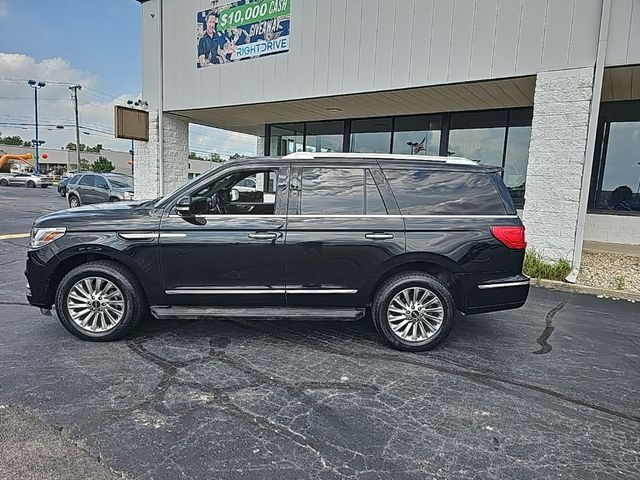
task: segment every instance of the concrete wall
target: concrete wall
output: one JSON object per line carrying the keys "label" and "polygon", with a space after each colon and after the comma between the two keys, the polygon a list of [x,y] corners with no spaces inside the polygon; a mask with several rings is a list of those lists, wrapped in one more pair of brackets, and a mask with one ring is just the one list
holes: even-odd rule
{"label": "concrete wall", "polygon": [[537,74],[532,129],[527,174],[523,222],[526,226],[529,245],[550,259],[572,259],[577,221],[589,117],[590,102],[592,97],[593,68],[585,68],[546,72]]}
{"label": "concrete wall", "polygon": [[[542,70],[589,66],[594,64],[602,0],[292,0],[290,52],[283,54],[196,69],[196,12],[210,7],[211,0],[164,1],[164,72],[165,110],[174,110],[281,100],[535,74]],[[143,5],[143,65],[148,74],[143,75],[143,92],[146,99],[154,90],[155,77],[146,60],[158,57],[157,18],[150,15],[158,8],[155,0]]]}
{"label": "concrete wall", "polygon": [[[164,170],[162,175],[164,190],[164,194],[170,193],[185,183],[188,177],[189,163],[188,157],[189,153],[188,144],[188,122],[182,118],[166,113],[163,117]],[[159,124],[157,111],[150,111],[149,120],[149,142],[135,142],[136,154],[134,180],[135,193],[136,199],[151,199],[161,195],[160,180]]]}
{"label": "concrete wall", "polygon": [[590,241],[615,243],[640,246],[640,217],[636,216],[596,214],[587,214],[585,226],[584,241]]}

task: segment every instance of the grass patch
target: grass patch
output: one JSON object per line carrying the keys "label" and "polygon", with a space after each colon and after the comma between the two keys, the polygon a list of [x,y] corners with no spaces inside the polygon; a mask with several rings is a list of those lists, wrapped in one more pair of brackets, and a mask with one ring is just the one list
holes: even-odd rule
{"label": "grass patch", "polygon": [[564,280],[571,271],[571,264],[565,259],[561,259],[554,262],[546,261],[537,251],[529,249],[526,253],[524,263],[524,273],[533,278],[540,278],[552,280]]}

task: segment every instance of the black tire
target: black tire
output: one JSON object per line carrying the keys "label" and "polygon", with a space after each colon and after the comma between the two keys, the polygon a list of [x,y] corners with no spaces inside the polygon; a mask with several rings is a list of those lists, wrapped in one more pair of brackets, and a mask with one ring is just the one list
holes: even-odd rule
{"label": "black tire", "polygon": [[42,188],[48,188],[48,185],[41,185]]}
{"label": "black tire", "polygon": [[76,208],[80,206],[81,205],[79,199],[74,195],[70,195],[69,198],[69,204],[70,208]]}
{"label": "black tire", "polygon": [[[438,279],[421,271],[408,271],[393,276],[386,280],[378,289],[374,295],[371,311],[373,322],[383,341],[395,349],[414,352],[430,350],[440,344],[449,334],[455,321],[456,311],[452,295],[446,285]],[[442,306],[443,314],[442,322],[438,330],[430,337],[424,340],[416,342],[405,340],[395,333],[388,322],[387,315],[389,304],[397,294],[409,287],[420,287],[428,290],[438,297]]]}
{"label": "black tire", "polygon": [[[62,280],[57,288],[55,302],[55,306],[58,317],[64,327],[72,334],[83,340],[101,342],[121,339],[130,333],[146,315],[148,309],[145,300],[145,295],[136,277],[128,270],[118,263],[107,261],[97,261],[78,266],[69,272]],[[85,278],[97,276],[108,280],[118,287],[123,294],[124,304],[124,314],[121,320],[111,329],[101,333],[89,331],[76,324],[71,317],[66,302],[68,294],[76,283]]]}
{"label": "black tire", "polygon": [[3,178],[4,179],[0,179],[0,186],[1,186],[5,187],[9,185],[8,180]]}
{"label": "black tire", "polygon": [[30,181],[27,182],[27,187],[30,188],[35,188],[36,186],[35,182],[30,180]]}
{"label": "black tire", "polygon": [[109,199],[109,203],[112,203],[120,201],[121,200],[115,197],[112,197]]}
{"label": "black tire", "polygon": [[66,190],[64,187],[59,190],[59,193],[61,197],[65,197],[66,195]]}

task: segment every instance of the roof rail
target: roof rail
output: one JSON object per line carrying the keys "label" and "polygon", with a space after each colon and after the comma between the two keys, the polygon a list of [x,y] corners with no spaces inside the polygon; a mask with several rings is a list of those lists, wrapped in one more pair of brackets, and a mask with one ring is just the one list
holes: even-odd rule
{"label": "roof rail", "polygon": [[294,152],[283,157],[284,159],[295,160],[309,160],[321,158],[347,158],[380,159],[387,159],[429,161],[440,162],[450,164],[473,165],[479,165],[475,161],[461,157],[428,156],[422,155],[396,154],[372,153],[358,153],[314,152]]}

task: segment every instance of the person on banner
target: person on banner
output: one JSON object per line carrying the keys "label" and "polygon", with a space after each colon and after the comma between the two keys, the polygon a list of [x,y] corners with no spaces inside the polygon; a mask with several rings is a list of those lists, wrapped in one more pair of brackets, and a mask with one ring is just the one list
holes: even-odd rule
{"label": "person on banner", "polygon": [[198,68],[204,67],[213,64],[223,63],[223,49],[227,41],[225,36],[216,31],[217,16],[212,9],[207,14],[205,18],[205,31],[198,43]]}

